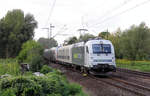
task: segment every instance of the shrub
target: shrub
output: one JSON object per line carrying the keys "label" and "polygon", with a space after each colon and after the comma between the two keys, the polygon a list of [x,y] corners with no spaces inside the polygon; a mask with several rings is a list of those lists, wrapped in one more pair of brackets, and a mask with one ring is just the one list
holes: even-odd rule
{"label": "shrub", "polygon": [[30,65],[30,70],[33,71],[39,71],[40,70],[43,63],[43,55],[42,57],[43,53],[43,49],[41,45],[35,41],[31,40],[29,41],[27,41],[27,42],[23,44],[22,49],[20,52],[18,57],[17,58],[20,64],[21,63],[29,63]]}
{"label": "shrub", "polygon": [[0,92],[0,96],[17,96],[15,94],[15,90],[11,89],[6,89],[8,90],[4,90]]}
{"label": "shrub", "polygon": [[33,57],[32,58],[29,64],[30,64],[30,70],[34,72],[39,71],[40,71],[41,67],[42,69],[43,61],[42,56],[38,55],[36,55]]}
{"label": "shrub", "polygon": [[32,75],[26,76],[18,76],[11,78],[5,78],[1,79],[0,84],[0,96],[87,96],[82,92],[81,88],[82,90],[81,86],[80,86],[76,84],[69,84],[69,83],[66,78],[62,75],[56,74],[56,72],[51,72],[43,76],[40,77]]}
{"label": "shrub", "polygon": [[40,71],[41,73],[45,74],[53,71],[54,70],[50,67],[46,65],[44,65]]}
{"label": "shrub", "polygon": [[20,76],[13,78],[6,78],[1,80],[0,85],[0,90],[4,91],[0,94],[0,95],[1,96],[1,94],[5,94],[8,92],[4,90],[10,90],[8,89],[15,90],[15,95],[18,96],[40,96],[41,92],[40,93],[41,89],[41,86],[37,84],[36,83],[36,82],[27,77],[23,77]]}
{"label": "shrub", "polygon": [[0,75],[8,74],[15,75],[19,75],[20,73],[20,67],[16,59],[0,59]]}

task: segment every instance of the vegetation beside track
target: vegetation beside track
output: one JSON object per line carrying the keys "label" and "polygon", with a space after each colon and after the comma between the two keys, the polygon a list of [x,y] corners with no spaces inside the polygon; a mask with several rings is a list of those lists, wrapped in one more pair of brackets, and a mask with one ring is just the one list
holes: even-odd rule
{"label": "vegetation beside track", "polygon": [[133,70],[134,70],[145,72],[150,72],[150,61],[134,61],[122,59],[117,59],[116,61],[117,67],[130,69]]}
{"label": "vegetation beside track", "polygon": [[20,73],[20,68],[18,63],[16,59],[0,59],[0,75],[8,74],[15,75],[19,75]]}
{"label": "vegetation beside track", "polygon": [[[80,85],[72,83],[69,83],[65,77],[60,71],[49,67],[50,66],[45,65],[42,67],[40,72],[44,74],[44,76],[37,76],[33,75],[31,71],[24,73],[26,74],[21,75],[20,68],[19,64],[18,64],[16,59],[0,59],[0,76],[4,76],[5,75],[7,76],[0,78],[0,96],[38,96],[88,96],[82,91],[82,87]],[[8,74],[10,75],[6,75],[7,73]]]}
{"label": "vegetation beside track", "polygon": [[[49,72],[43,76],[36,76],[31,74],[33,73],[27,73],[24,75],[20,75],[11,77],[7,77],[0,79],[0,96],[87,96],[87,95],[83,93],[82,88],[80,85],[72,83],[71,85],[67,80],[59,71],[55,70],[51,70],[51,72]],[[46,69],[50,70],[47,68],[46,68]]]}
{"label": "vegetation beside track", "polygon": [[[62,75],[60,71],[55,69],[51,68],[45,64],[42,56],[43,52],[43,50],[41,46],[35,41],[31,40],[23,44],[22,49],[18,57],[14,59],[0,59],[0,96],[88,96],[82,91],[82,87],[80,85],[68,82],[64,75]],[[22,63],[26,63],[30,65],[29,71],[23,72],[21,70],[20,64]],[[44,73],[39,76],[34,75],[33,73],[38,71],[38,72]]]}

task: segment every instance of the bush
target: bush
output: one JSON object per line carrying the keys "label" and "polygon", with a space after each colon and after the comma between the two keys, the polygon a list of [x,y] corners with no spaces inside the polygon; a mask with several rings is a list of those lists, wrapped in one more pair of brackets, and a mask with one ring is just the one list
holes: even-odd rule
{"label": "bush", "polygon": [[53,72],[51,72],[45,75],[46,76],[39,77],[31,75],[29,76],[19,76],[12,78],[3,78],[0,82],[0,96],[86,96],[82,91],[80,86],[76,84],[69,84],[69,83],[63,75],[59,75]]}
{"label": "bush", "polygon": [[44,51],[41,45],[35,41],[31,40],[29,41],[27,41],[27,42],[23,44],[22,49],[20,52],[18,57],[17,58],[20,64],[21,63],[29,63],[30,65],[30,70],[33,71],[39,71],[40,70],[43,63],[44,62],[43,57],[43,51]]}
{"label": "bush", "polygon": [[[13,90],[15,93],[15,96],[40,96],[41,92],[41,86],[39,85],[34,81],[27,77],[23,77],[20,76],[13,78],[6,78],[1,80],[0,85],[0,90],[2,90],[2,92],[0,95],[1,96],[2,93],[3,94],[7,94],[8,92]],[[14,94],[14,93],[10,93],[13,94]]]}
{"label": "bush", "polygon": [[15,94],[15,90],[11,89],[6,89],[8,90],[4,90],[0,92],[0,95],[3,96],[17,96]]}
{"label": "bush", "polygon": [[46,65],[44,65],[40,71],[41,73],[45,74],[53,71],[54,70],[50,67]]}
{"label": "bush", "polygon": [[8,74],[15,75],[19,75],[20,73],[20,67],[16,59],[0,59],[0,75]]}
{"label": "bush", "polygon": [[38,55],[37,55],[33,57],[32,58],[32,59],[29,64],[30,64],[30,70],[34,72],[39,71],[40,71],[41,67],[42,69],[43,61],[42,56]]}

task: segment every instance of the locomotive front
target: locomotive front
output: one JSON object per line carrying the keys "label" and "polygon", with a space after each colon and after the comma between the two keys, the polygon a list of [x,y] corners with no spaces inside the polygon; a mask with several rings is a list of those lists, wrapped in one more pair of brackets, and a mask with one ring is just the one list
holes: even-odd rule
{"label": "locomotive front", "polygon": [[109,40],[105,40],[102,39],[98,40],[91,40],[89,41],[85,44],[86,48],[85,47],[86,51],[85,53],[86,53],[85,57],[86,55],[85,59],[86,57],[85,64],[87,65],[84,65],[90,68],[90,71],[95,72],[104,73],[113,71],[114,73],[116,70],[115,55],[114,48],[112,44]]}

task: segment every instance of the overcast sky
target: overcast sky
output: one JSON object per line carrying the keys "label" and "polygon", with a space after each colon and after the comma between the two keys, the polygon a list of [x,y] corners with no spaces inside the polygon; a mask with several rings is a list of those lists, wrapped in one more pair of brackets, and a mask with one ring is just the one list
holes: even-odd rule
{"label": "overcast sky", "polygon": [[[19,9],[23,10],[25,14],[29,13],[33,14],[35,18],[38,22],[38,29],[35,30],[35,38],[36,40],[41,37],[48,37],[47,34],[47,30],[41,29],[47,27],[49,27],[50,22],[51,23],[56,27],[53,29],[53,36],[58,32],[61,34],[69,34],[65,36],[57,35],[55,38],[59,43],[60,44],[66,39],[71,36],[79,36],[79,32],[77,31],[79,28],[83,28],[83,27],[89,30],[87,33],[90,33],[94,35],[97,35],[98,33],[107,29],[111,32],[113,32],[119,28],[119,27],[123,30],[130,27],[130,26],[134,24],[138,25],[139,24],[143,21],[150,27],[150,11],[149,13],[150,7],[150,0],[56,0],[56,3],[55,0],[1,0],[0,3],[0,18],[1,18],[6,15],[7,11],[10,10],[15,9]],[[55,1],[55,5],[52,11],[52,7],[54,4]]]}

